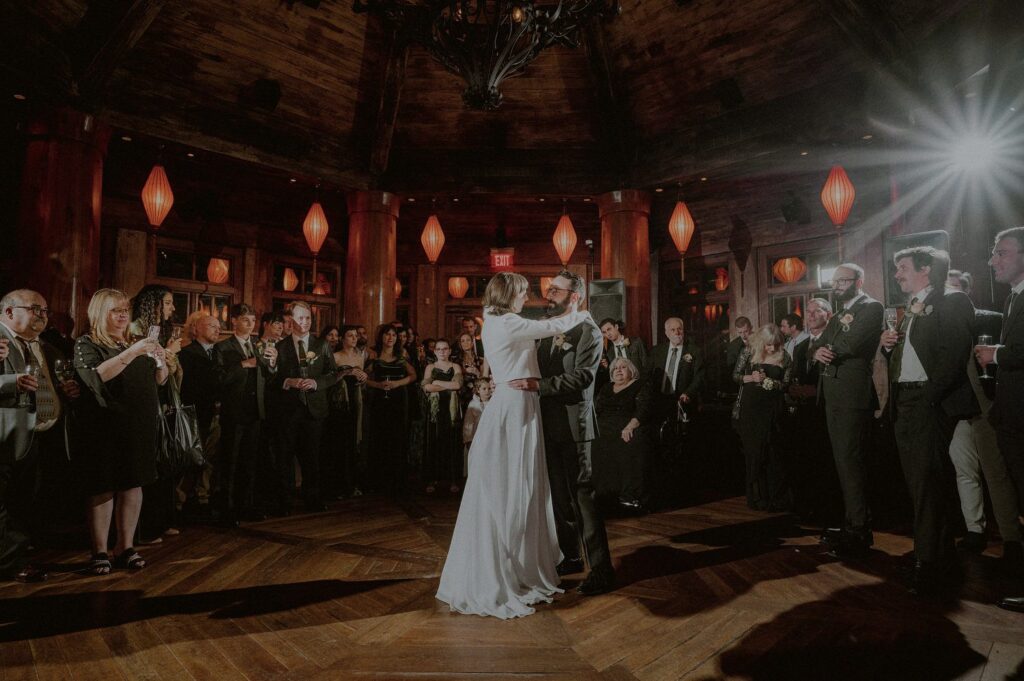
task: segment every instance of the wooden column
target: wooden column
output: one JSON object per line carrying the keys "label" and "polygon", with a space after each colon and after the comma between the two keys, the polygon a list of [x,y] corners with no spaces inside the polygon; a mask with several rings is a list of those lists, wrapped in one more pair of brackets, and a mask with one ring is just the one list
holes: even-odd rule
{"label": "wooden column", "polygon": [[603,279],[624,279],[626,286],[626,325],[628,334],[641,336],[650,346],[651,340],[651,283],[648,227],[651,199],[649,193],[639,190],[621,190],[604,193],[597,198],[601,225],[601,275]]}
{"label": "wooden column", "polygon": [[98,286],[100,269],[100,225],[103,164],[111,130],[89,115],[69,109],[42,110],[28,127],[18,224],[21,279],[25,287],[37,290],[46,298],[49,308],[57,313],[68,313],[75,322],[74,333],[81,334],[88,330],[87,312],[88,302]]}
{"label": "wooden column", "polygon": [[417,279],[415,308],[416,312],[416,328],[421,338],[436,337],[443,334],[444,315],[443,298],[446,294],[446,287],[442,290],[439,281],[437,265],[426,264],[417,266]]}
{"label": "wooden column", "polygon": [[394,282],[396,275],[396,225],[399,212],[399,198],[392,193],[380,191],[353,191],[347,197],[349,216],[349,235],[346,266],[344,318],[345,324],[363,324],[371,335],[376,332],[376,327],[395,318]]}

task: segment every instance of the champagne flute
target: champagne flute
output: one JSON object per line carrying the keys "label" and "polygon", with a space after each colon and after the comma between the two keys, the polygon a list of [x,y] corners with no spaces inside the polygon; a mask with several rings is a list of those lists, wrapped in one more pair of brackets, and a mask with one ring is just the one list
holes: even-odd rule
{"label": "champagne flute", "polygon": [[[153,325],[149,327],[148,334],[148,339],[158,344],[159,344],[159,339],[161,328],[159,325]],[[163,363],[160,359],[155,357],[153,353],[147,353],[147,356],[154,357],[156,364],[156,368],[159,369],[163,368]]]}
{"label": "champagne flute", "polygon": [[896,331],[898,322],[898,310],[894,307],[889,307],[885,309],[884,316],[886,326],[889,331]]}
{"label": "champagne flute", "polygon": [[171,331],[170,341],[180,341],[182,338],[182,328],[178,326],[174,326]]}
{"label": "champagne flute", "polygon": [[[18,395],[16,406],[19,408],[30,408],[32,405],[32,394],[28,391],[21,391]],[[40,366],[33,361],[26,365],[24,374],[35,378],[38,380],[40,373]]]}
{"label": "champagne flute", "polygon": [[[977,337],[977,345],[983,345],[985,346],[993,344],[993,339],[991,335],[986,334],[982,334]],[[991,378],[991,377],[988,371],[988,367],[986,364],[978,378]]]}
{"label": "champagne flute", "polygon": [[269,360],[269,357],[267,351],[272,348],[275,348],[277,341],[271,338],[269,338],[264,341],[263,340],[264,346],[263,354],[265,359]]}

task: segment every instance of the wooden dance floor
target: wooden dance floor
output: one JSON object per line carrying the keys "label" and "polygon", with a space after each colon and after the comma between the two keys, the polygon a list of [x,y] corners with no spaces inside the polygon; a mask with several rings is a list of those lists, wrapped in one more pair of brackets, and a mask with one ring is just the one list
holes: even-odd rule
{"label": "wooden dance floor", "polygon": [[608,528],[621,588],[611,594],[583,599],[571,590],[527,619],[504,621],[451,614],[433,598],[458,505],[453,497],[424,498],[400,507],[373,496],[336,503],[328,513],[275,520],[229,529],[191,527],[144,552],[151,566],[140,572],[90,578],[77,573],[88,553],[42,554],[59,572],[43,585],[0,584],[0,676],[4,679],[419,679],[520,679],[617,681],[671,679],[999,679],[1024,677],[1024,615],[1001,611],[991,603],[1014,583],[999,578],[993,556],[970,557],[960,601],[920,601],[906,594],[896,579],[911,544],[906,536],[878,533],[871,557],[856,565],[842,565],[822,552],[814,531],[794,526],[790,518],[749,512],[740,499],[727,499],[646,517],[611,520]]}

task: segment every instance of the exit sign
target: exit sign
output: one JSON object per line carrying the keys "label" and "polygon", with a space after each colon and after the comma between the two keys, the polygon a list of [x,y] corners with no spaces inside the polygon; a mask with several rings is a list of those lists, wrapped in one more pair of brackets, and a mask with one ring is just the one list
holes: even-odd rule
{"label": "exit sign", "polygon": [[490,248],[490,268],[495,271],[506,271],[514,268],[514,248]]}

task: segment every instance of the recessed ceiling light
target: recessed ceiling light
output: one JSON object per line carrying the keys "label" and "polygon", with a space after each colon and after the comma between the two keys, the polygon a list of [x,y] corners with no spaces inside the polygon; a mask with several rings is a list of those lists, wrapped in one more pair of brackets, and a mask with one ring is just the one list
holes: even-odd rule
{"label": "recessed ceiling light", "polygon": [[705,176],[703,176],[699,179],[703,182],[707,181],[708,178]]}
{"label": "recessed ceiling light", "polygon": [[187,152],[186,156],[189,158],[194,158],[194,156],[195,156],[193,152]]}
{"label": "recessed ceiling light", "polygon": [[457,203],[458,202],[461,200],[457,197],[454,197],[452,200]]}
{"label": "recessed ceiling light", "polygon": [[665,190],[661,187],[657,187],[654,191],[657,193],[661,193]]}
{"label": "recessed ceiling light", "polygon": [[541,202],[545,202],[547,200],[543,197],[541,197],[537,199],[539,200],[537,201]]}
{"label": "recessed ceiling light", "polygon": [[131,142],[132,138],[131,137],[127,135],[123,135],[120,139],[125,142]]}
{"label": "recessed ceiling light", "polygon": [[807,156],[808,154],[808,152],[806,151],[801,151],[800,154],[802,156]]}
{"label": "recessed ceiling light", "polygon": [[866,134],[862,136],[863,141],[864,140],[869,140],[873,138],[873,135],[871,134]]}
{"label": "recessed ceiling light", "polygon": [[15,100],[23,101],[27,99],[26,95],[19,93],[15,93],[13,96]]}
{"label": "recessed ceiling light", "polygon": [[584,197],[584,202],[590,202],[592,201],[591,197]]}
{"label": "recessed ceiling light", "polygon": [[414,202],[416,201],[415,197],[408,197],[407,200],[407,202]]}

